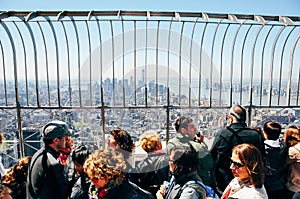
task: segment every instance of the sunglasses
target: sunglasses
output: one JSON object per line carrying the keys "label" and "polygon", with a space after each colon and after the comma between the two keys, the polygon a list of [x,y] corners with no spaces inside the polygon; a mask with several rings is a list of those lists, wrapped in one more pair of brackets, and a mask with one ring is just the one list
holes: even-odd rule
{"label": "sunglasses", "polygon": [[234,167],[239,168],[243,167],[246,165],[233,161],[232,159],[230,162],[230,166],[232,163]]}

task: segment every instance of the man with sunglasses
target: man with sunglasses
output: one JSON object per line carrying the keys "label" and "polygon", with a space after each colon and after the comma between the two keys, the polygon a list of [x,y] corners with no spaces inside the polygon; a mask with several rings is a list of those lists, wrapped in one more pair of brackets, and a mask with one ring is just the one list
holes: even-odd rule
{"label": "man with sunglasses", "polygon": [[46,124],[43,128],[42,133],[42,137],[44,142],[44,146],[33,155],[30,166],[28,172],[27,185],[26,189],[27,199],[66,199],[70,191],[67,180],[63,174],[63,166],[58,159],[60,153],[60,149],[65,147],[66,141],[66,137],[71,136],[71,134],[68,128],[67,124],[61,121],[53,121]]}
{"label": "man with sunglasses", "polygon": [[246,112],[245,108],[239,105],[233,105],[230,109],[227,116],[229,124],[225,129],[221,130],[215,138],[211,151],[212,156],[215,161],[215,177],[218,188],[220,192],[223,192],[227,185],[234,178],[230,169],[230,162],[231,152],[234,146],[239,144],[246,143],[252,144],[258,148],[262,153],[264,149],[263,145],[263,141],[261,133],[251,128],[247,127],[246,120]]}

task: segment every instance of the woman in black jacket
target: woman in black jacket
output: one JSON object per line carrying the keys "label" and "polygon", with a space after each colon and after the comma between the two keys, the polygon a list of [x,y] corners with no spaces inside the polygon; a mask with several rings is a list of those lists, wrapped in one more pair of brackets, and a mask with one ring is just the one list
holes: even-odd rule
{"label": "woman in black jacket", "polygon": [[158,137],[158,135],[154,132],[145,132],[140,138],[140,145],[145,152],[147,152],[147,157],[139,163],[136,167],[137,175],[136,173],[137,178],[135,183],[144,189],[152,193],[155,198],[156,193],[160,186],[165,181],[169,181],[169,171],[168,158],[166,152],[162,150],[162,144]]}

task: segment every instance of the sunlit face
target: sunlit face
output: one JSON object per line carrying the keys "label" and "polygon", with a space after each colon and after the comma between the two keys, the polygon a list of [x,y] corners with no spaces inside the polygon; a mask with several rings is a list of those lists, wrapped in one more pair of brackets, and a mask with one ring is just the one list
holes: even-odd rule
{"label": "sunlit face", "polygon": [[76,162],[74,162],[74,168],[76,171],[76,172],[80,174],[84,172],[83,165],[81,165]]}
{"label": "sunlit face", "polygon": [[232,174],[239,179],[238,180],[238,181],[242,181],[249,178],[249,173],[247,169],[247,165],[246,167],[240,160],[237,154],[233,152],[232,154],[231,161],[232,162],[230,166],[231,171],[232,169]]}
{"label": "sunlit face", "polygon": [[99,177],[101,178],[90,178],[90,180],[95,186],[95,188],[100,189],[104,188],[105,186],[108,182],[104,177]]}
{"label": "sunlit face", "polygon": [[56,144],[56,148],[59,150],[62,150],[60,149],[65,148],[66,142],[66,138],[64,135],[63,137],[57,138]]}
{"label": "sunlit face", "polygon": [[197,130],[193,122],[190,122],[188,125],[186,132],[186,134],[188,134],[190,136],[194,138]]}
{"label": "sunlit face", "polygon": [[116,141],[112,135],[110,135],[110,137],[108,139],[108,147],[112,149],[112,150],[116,150],[117,146],[117,142]]}

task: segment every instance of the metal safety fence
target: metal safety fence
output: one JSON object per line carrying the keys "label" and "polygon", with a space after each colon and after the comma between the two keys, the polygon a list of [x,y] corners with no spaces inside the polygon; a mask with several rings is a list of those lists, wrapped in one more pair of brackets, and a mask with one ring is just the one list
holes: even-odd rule
{"label": "metal safety fence", "polygon": [[168,140],[173,129],[172,123],[178,115],[188,114],[193,116],[199,127],[214,130],[224,126],[226,111],[232,104],[241,104],[247,107],[249,112],[248,123],[262,121],[264,117],[269,117],[270,110],[294,109],[285,113],[287,118],[296,117],[299,105],[300,51],[300,16],[267,16],[232,14],[176,12],[124,11],[45,11],[25,12],[1,11],[0,19],[0,128],[6,139],[0,148],[8,165],[15,160],[40,148],[40,129],[47,121],[58,119],[66,121],[73,131],[76,142],[89,143],[95,147],[105,147],[106,133],[116,127],[127,129],[135,137],[148,130],[165,131],[164,139]]}

